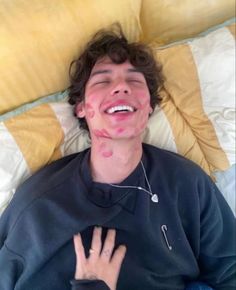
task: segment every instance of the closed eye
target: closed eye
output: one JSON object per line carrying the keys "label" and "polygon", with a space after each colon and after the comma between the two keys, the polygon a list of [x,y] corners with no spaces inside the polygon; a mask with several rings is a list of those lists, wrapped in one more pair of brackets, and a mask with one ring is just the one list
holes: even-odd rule
{"label": "closed eye", "polygon": [[111,82],[107,80],[101,80],[103,81],[98,81],[94,83],[94,85],[101,84],[108,84]]}

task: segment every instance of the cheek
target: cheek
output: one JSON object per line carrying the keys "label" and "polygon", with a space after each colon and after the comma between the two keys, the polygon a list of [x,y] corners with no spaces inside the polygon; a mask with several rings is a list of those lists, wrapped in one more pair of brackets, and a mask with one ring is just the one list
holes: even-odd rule
{"label": "cheek", "polygon": [[147,99],[143,100],[143,101],[140,106],[141,109],[143,110],[150,109],[151,108],[150,103],[150,99]]}
{"label": "cheek", "polygon": [[143,122],[136,127],[134,131],[134,135],[137,135],[141,133],[139,132],[143,132],[146,127],[147,121],[146,121],[144,122]]}
{"label": "cheek", "polygon": [[148,119],[149,115],[153,112],[153,110],[150,104],[150,101],[149,100],[147,101],[140,106],[142,119],[145,119],[146,121],[146,116]]}
{"label": "cheek", "polygon": [[102,152],[102,156],[106,158],[108,158],[112,156],[113,155],[113,151],[109,150],[110,151],[106,151]]}
{"label": "cheek", "polygon": [[86,113],[87,117],[91,119],[94,118],[95,114],[95,111],[93,107],[90,103],[87,103],[85,106]]}
{"label": "cheek", "polygon": [[149,91],[144,90],[144,91],[139,92],[141,91],[135,92],[135,94],[136,98],[140,105],[141,109],[150,108],[150,96]]}
{"label": "cheek", "polygon": [[150,94],[148,88],[146,89],[147,88],[142,88],[144,89],[135,90],[135,92],[134,92],[137,98],[141,101],[143,100],[144,101],[150,101]]}
{"label": "cheek", "polygon": [[87,115],[88,117],[88,118],[92,119],[95,115],[95,112],[93,111],[89,111]]}
{"label": "cheek", "polygon": [[138,128],[142,130],[146,128],[147,123],[148,119],[144,120],[140,125],[140,128]]}

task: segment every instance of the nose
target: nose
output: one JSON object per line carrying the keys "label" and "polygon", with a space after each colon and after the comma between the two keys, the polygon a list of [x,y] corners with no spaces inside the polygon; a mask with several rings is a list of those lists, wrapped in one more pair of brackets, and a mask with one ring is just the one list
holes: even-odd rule
{"label": "nose", "polygon": [[112,95],[123,94],[130,94],[131,91],[129,86],[126,81],[120,80],[118,81],[117,81],[112,89],[111,93]]}

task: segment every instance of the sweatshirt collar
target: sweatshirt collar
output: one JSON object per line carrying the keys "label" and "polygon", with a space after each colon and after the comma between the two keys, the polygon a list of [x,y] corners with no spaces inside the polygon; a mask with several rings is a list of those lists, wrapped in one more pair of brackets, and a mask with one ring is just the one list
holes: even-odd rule
{"label": "sweatshirt collar", "polygon": [[[141,186],[146,187],[145,183],[145,179],[141,163],[139,163],[132,173],[128,176],[125,180],[117,185],[122,186],[122,188],[115,188],[108,184],[104,183],[94,182],[92,179],[91,171],[89,163],[90,159],[90,149],[88,149],[85,154],[81,164],[80,171],[84,184],[86,188],[86,195],[89,201],[96,205],[100,207],[110,207],[116,205],[120,206],[128,211],[133,211],[135,207],[137,197],[141,192],[137,189],[124,188],[127,186]],[[143,153],[142,160],[145,166],[146,163],[146,159]]]}

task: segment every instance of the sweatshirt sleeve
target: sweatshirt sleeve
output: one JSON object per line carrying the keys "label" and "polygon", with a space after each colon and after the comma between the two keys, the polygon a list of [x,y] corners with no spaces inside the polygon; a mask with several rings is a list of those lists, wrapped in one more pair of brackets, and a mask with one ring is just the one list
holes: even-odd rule
{"label": "sweatshirt sleeve", "polygon": [[71,280],[71,284],[72,286],[71,290],[110,290],[110,289],[107,285],[103,280],[77,280],[73,279],[75,280]]}
{"label": "sweatshirt sleeve", "polygon": [[204,187],[199,196],[200,200],[200,243],[199,264],[201,271],[201,280],[212,286],[215,290],[230,290],[236,289],[236,220],[230,208],[222,195],[214,183],[209,181],[205,183]]}
{"label": "sweatshirt sleeve", "polygon": [[3,290],[10,290],[15,289],[16,282],[21,274],[23,269],[23,263],[22,258],[17,255],[11,251],[4,245],[0,250],[0,289]]}

